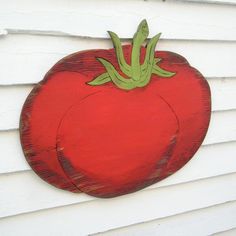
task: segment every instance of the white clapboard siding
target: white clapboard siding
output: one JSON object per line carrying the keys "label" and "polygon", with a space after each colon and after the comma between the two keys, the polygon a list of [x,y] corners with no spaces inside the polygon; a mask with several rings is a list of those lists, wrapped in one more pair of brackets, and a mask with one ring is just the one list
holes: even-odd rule
{"label": "white clapboard siding", "polygon": [[[18,130],[13,130],[9,131],[0,131],[0,150],[5,155],[0,156],[1,163],[0,168],[0,174],[18,171],[26,170],[30,169],[26,163],[21,147]],[[227,142],[236,140],[236,109],[231,111],[219,112],[213,112],[209,129],[205,139],[202,145],[206,145]]]}
{"label": "white clapboard siding", "polygon": [[217,112],[213,112],[211,118],[210,124],[205,140],[203,141],[203,145],[206,144],[210,144],[229,141],[236,140],[236,126],[235,122],[236,118],[236,110],[230,110],[232,111]]}
{"label": "white clapboard siding", "polygon": [[[95,199],[84,194],[75,194],[60,190],[57,189],[48,184],[43,181],[31,171],[25,171],[9,174],[4,174],[0,175],[0,194],[1,198],[0,207],[0,217],[8,216],[18,214],[66,205],[88,201]],[[236,164],[235,160],[236,152],[235,146],[236,142],[230,142],[226,144],[221,144],[202,146],[193,159],[189,162],[181,169],[177,173],[158,183],[148,187],[147,189],[156,189],[173,185],[210,178],[217,176],[221,176],[236,172]],[[146,192],[150,190],[142,190]],[[213,193],[217,194],[219,193],[215,192]]]}
{"label": "white clapboard siding", "polygon": [[207,3],[218,4],[226,5],[227,4],[232,5],[236,5],[236,0],[178,0],[181,1],[192,2],[196,2],[200,3],[199,2],[203,3]]}
{"label": "white clapboard siding", "polygon": [[[93,234],[93,236],[133,236],[163,236],[161,235],[170,236],[176,236],[189,235],[194,236],[211,235],[217,232],[226,230],[230,228],[236,227],[236,222],[235,218],[236,212],[236,201],[222,204],[212,207],[205,208],[200,210],[193,211],[168,217],[130,226],[96,234]],[[216,236],[230,236],[229,231],[225,232]],[[211,229],[208,225],[212,225]],[[236,234],[232,234],[230,235],[235,236]],[[222,215],[224,216],[222,219]]]}
{"label": "white clapboard siding", "polygon": [[[86,235],[137,223],[170,216],[211,206],[236,200],[236,174],[229,174],[223,176],[200,180],[193,182],[146,190],[124,196],[111,199],[97,199],[81,204],[73,204],[66,207],[62,207],[11,217],[3,218],[0,222],[0,227],[2,234],[7,233],[7,235],[14,235],[17,231],[17,235]],[[35,193],[28,200],[35,197]]]}
{"label": "white clapboard siding", "polygon": [[[19,127],[20,113],[25,100],[33,87],[33,85],[24,85],[19,86],[0,86],[0,130],[6,130],[15,129]],[[221,79],[220,78],[216,79],[207,79],[210,86],[212,95],[212,111],[223,111],[236,109],[236,78]]]}
{"label": "white clapboard siding", "polygon": [[227,4],[232,5],[236,5],[236,0],[177,0],[180,1],[191,2],[195,2],[200,3],[198,2],[203,3],[209,3],[218,4],[225,5]]}
{"label": "white clapboard siding", "polygon": [[[32,35],[8,35],[0,38],[0,85],[24,84],[29,83],[36,83],[42,80],[47,71],[59,60],[63,57],[76,51],[101,48],[111,48],[112,46],[111,40],[105,39],[92,39],[73,37],[63,37]],[[176,52],[187,58],[187,59],[192,66],[196,68],[206,77],[236,77],[236,68],[233,62],[236,61],[236,42],[214,41],[202,41],[176,40],[161,40],[157,46],[157,50],[163,50]],[[9,69],[10,64],[14,69]],[[125,39],[124,43],[131,42],[126,40]],[[235,16],[236,14],[236,6],[235,8]]]}
{"label": "white clapboard siding", "polygon": [[[0,167],[0,236],[31,235],[42,235],[79,236],[95,234],[107,236],[129,236],[154,235],[169,236],[203,236],[210,235],[227,236],[236,235],[236,119],[236,0],[170,0],[166,1],[156,0],[99,0],[81,0],[73,1],[61,0],[53,1],[43,0],[39,1],[23,0],[0,0]],[[148,21],[151,36],[162,31],[162,37],[157,46],[157,50],[173,51],[182,55],[208,79],[212,95],[212,117],[207,135],[201,147],[190,161],[176,173],[164,180],[135,193],[111,199],[99,199],[81,193],[76,194],[57,189],[40,179],[31,169],[25,159],[20,144],[18,127],[21,108],[27,96],[35,84],[39,82],[50,68],[61,58],[77,51],[102,48],[111,48],[112,44],[106,31],[111,29],[121,37],[124,44],[130,42],[139,22],[145,17]]]}
{"label": "white clapboard siding", "polygon": [[52,1],[41,1],[33,2],[29,0],[21,1],[9,0],[0,11],[0,20],[1,24],[0,28],[6,29],[10,32],[22,32],[51,33],[59,35],[64,34],[94,37],[107,37],[106,31],[111,30],[115,31],[124,38],[133,37],[133,32],[129,29],[134,29],[143,18],[148,19],[151,34],[159,29],[163,34],[163,38],[186,39],[229,40],[236,40],[235,15],[236,7],[229,5],[204,4],[188,2],[168,1],[164,2],[155,0],[144,1],[134,0],[122,0],[118,1],[100,0],[98,5],[96,0],[83,1],[83,0],[72,1],[68,4],[65,0],[56,2]]}
{"label": "white clapboard siding", "polygon": [[19,134],[18,130],[14,130],[10,131],[0,132],[0,148],[1,152],[0,159],[0,174],[8,173],[12,172],[28,170],[30,169],[26,161],[21,147]]}
{"label": "white clapboard siding", "polygon": [[236,234],[236,228],[232,228],[232,229],[224,231],[222,231],[218,233],[212,234],[215,236],[235,236]]}

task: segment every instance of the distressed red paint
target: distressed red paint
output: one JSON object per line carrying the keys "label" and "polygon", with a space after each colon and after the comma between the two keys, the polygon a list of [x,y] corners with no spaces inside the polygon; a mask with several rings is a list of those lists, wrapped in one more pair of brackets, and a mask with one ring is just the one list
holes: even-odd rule
{"label": "distressed red paint", "polygon": [[[112,197],[136,191],[161,180],[174,173],[189,161],[202,143],[209,124],[211,107],[209,86],[201,74],[195,69],[191,67],[183,57],[174,53],[162,51],[155,53],[155,57],[161,58],[160,67],[177,73],[171,78],[163,78],[153,75],[150,82],[146,87],[133,89],[129,91],[122,90],[109,83],[99,86],[91,86],[86,83],[105,72],[104,67],[95,58],[100,57],[110,61],[121,74],[113,48],[109,50],[94,50],[79,52],[62,59],[49,71],[45,77],[31,92],[24,105],[21,116],[20,132],[23,149],[27,160],[36,173],[42,178],[56,187],[75,192],[83,192],[100,197]],[[131,53],[131,45],[122,46],[126,60],[130,63]],[[143,62],[146,48],[142,47],[141,52],[141,60]]]}
{"label": "distressed red paint", "polygon": [[210,92],[207,82],[199,72],[190,66],[184,58],[171,52],[155,52],[155,46],[161,34],[158,34],[151,39],[146,47],[142,46],[149,33],[147,22],[143,20],[134,36],[132,45],[122,46],[118,37],[114,32],[109,32],[114,45],[114,49],[106,50],[93,50],[75,53],[59,61],[33,90],[27,99],[22,110],[20,130],[22,144],[25,155],[29,163],[37,174],[45,180],[57,187],[74,192],[84,192],[97,197],[113,197],[136,191],[167,177],[183,166],[194,154],[201,144],[208,128],[210,116]]}

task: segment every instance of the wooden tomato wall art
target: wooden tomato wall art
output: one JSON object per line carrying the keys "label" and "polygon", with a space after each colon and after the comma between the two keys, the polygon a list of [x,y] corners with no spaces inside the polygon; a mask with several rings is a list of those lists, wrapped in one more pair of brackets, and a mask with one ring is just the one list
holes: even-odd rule
{"label": "wooden tomato wall art", "polygon": [[211,108],[210,90],[207,82],[197,70],[190,66],[186,59],[176,53],[164,51],[154,51],[160,34],[150,39],[146,46],[143,45],[149,34],[147,22],[143,20],[138,27],[131,44],[122,46],[119,38],[115,33],[109,32],[114,48],[107,50],[91,50],[78,52],[64,58],[53,66],[42,81],[34,87],[23,106],[20,125],[20,133],[22,145],[27,161],[36,173],[43,179],[56,187],[74,192],[83,192],[98,197],[113,197],[133,192],[157,182],[174,173],[190,160],[201,144],[205,136],[209,124]]}

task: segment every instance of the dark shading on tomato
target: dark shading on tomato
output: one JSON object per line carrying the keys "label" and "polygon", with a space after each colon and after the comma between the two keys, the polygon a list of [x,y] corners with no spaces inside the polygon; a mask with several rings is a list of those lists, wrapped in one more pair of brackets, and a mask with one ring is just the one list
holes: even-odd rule
{"label": "dark shading on tomato", "polygon": [[118,37],[115,33],[109,32],[114,45],[114,49],[104,50],[90,50],[75,53],[64,58],[54,65],[41,82],[37,84],[28,97],[24,105],[21,116],[20,131],[22,146],[27,160],[35,172],[43,179],[56,187],[74,192],[82,192],[99,197],[113,197],[133,192],[157,182],[167,177],[177,171],[191,159],[203,141],[208,128],[211,111],[211,103],[209,86],[204,77],[181,56],[172,52],[162,51],[154,51],[160,34],[153,37],[144,48],[143,44],[148,36],[148,28],[147,23],[144,19],[140,24],[131,45],[122,46]]}

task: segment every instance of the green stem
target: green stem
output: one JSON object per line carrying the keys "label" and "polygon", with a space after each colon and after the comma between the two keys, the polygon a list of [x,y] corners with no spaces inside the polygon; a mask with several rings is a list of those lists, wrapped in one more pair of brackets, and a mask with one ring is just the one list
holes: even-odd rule
{"label": "green stem", "polygon": [[106,60],[102,58],[97,58],[97,60],[98,60],[103,64],[107,71],[110,77],[110,78],[116,86],[122,89],[126,90],[130,90],[134,88],[135,86],[133,82],[132,84],[132,81],[128,79],[123,78],[116,70],[112,64]]}
{"label": "green stem", "polygon": [[145,58],[143,65],[143,70],[146,70],[151,61],[154,59],[156,45],[161,35],[161,33],[159,33],[150,40],[147,46]]}
{"label": "green stem", "polygon": [[119,38],[114,32],[110,31],[108,31],[109,34],[112,40],[115,50],[118,62],[120,68],[123,73],[130,77],[131,75],[131,69],[130,65],[127,64],[125,59],[124,56],[121,43]]}
{"label": "green stem", "polygon": [[133,44],[131,58],[131,72],[132,78],[134,81],[138,81],[140,79],[141,75],[140,55],[141,46],[148,36],[149,32],[148,26],[146,20],[143,20],[139,25],[137,31],[134,36],[133,40]]}
{"label": "green stem", "polygon": [[144,63],[140,66],[140,57],[141,49],[142,45],[147,38],[149,33],[148,25],[145,19],[139,25],[137,31],[134,36],[133,39],[131,57],[131,65],[128,65],[125,59],[121,43],[119,38],[114,32],[108,31],[112,40],[114,46],[117,59],[120,69],[128,78],[123,77],[115,68],[109,61],[104,58],[96,58],[105,68],[106,72],[98,76],[91,81],[86,84],[94,86],[105,84],[111,82],[115,84],[118,88],[125,90],[130,90],[138,87],[142,87],[146,86],[149,82],[153,74],[162,77],[171,77],[176,74],[173,72],[167,71],[159,67],[158,64],[161,59],[159,58],[155,58],[155,48],[161,34],[158,34],[151,39],[148,44],[146,49],[146,53]]}

